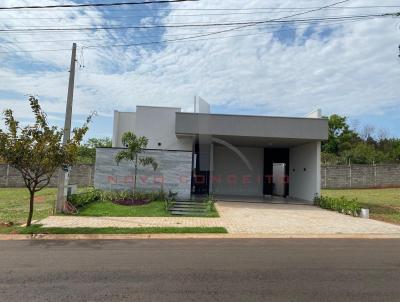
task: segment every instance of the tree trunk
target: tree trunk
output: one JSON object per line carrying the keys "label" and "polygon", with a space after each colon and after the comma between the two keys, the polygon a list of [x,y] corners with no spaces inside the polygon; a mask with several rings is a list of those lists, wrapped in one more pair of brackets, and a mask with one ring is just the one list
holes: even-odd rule
{"label": "tree trunk", "polygon": [[28,227],[31,226],[31,223],[33,215],[34,201],[34,197],[35,193],[34,191],[30,191],[29,212],[28,218],[26,226]]}

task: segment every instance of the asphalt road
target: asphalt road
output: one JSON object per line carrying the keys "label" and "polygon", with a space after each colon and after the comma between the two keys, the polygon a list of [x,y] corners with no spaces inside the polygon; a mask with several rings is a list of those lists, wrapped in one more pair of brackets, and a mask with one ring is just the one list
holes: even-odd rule
{"label": "asphalt road", "polygon": [[127,241],[0,241],[0,301],[186,301],[352,301],[400,301],[400,240],[247,240],[243,239],[231,240],[205,240],[149,240]]}

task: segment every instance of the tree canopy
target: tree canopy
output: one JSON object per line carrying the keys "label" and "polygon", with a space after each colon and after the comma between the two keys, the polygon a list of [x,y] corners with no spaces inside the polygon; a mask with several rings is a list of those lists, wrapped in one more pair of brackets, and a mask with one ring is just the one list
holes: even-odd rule
{"label": "tree canopy", "polygon": [[79,145],[78,158],[78,163],[83,164],[93,164],[95,163],[96,153],[96,148],[110,148],[112,147],[112,143],[111,138],[107,137],[103,137],[105,138],[91,138],[87,140],[87,142],[80,146]]}
{"label": "tree canopy", "polygon": [[49,126],[47,116],[42,109],[37,98],[30,96],[29,99],[30,106],[34,115],[34,124],[22,127],[15,118],[12,110],[8,109],[3,112],[5,124],[5,130],[0,130],[0,156],[2,160],[9,164],[20,172],[22,176],[26,186],[30,193],[30,210],[27,225],[31,224],[34,197],[35,193],[41,190],[47,186],[55,172],[60,168],[66,168],[76,163],[79,145],[88,130],[88,125],[91,119],[90,115],[82,127],[73,129],[73,136],[64,146],[62,143],[63,130],[59,129],[55,126]]}
{"label": "tree canopy", "polygon": [[134,165],[134,191],[136,188],[137,168],[139,164],[143,166],[151,165],[155,171],[158,167],[158,163],[154,159],[153,157],[147,156],[143,156],[140,158],[138,158],[139,153],[140,153],[146,148],[148,143],[148,139],[144,136],[138,137],[132,132],[125,132],[122,136],[122,143],[127,148],[117,153],[115,159],[118,164],[123,160],[131,161]]}
{"label": "tree canopy", "polygon": [[400,139],[392,138],[387,138],[386,131],[381,130],[376,135],[374,126],[367,125],[360,131],[351,128],[348,123],[347,118],[336,114],[329,116],[329,136],[327,141],[322,143],[322,163],[327,164],[346,164],[350,163],[359,164],[388,163],[400,163]]}

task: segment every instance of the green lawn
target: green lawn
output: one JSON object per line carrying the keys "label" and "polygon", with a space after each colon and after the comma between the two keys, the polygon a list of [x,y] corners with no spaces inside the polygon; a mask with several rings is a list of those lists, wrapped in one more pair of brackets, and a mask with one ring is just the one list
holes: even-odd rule
{"label": "green lawn", "polygon": [[[166,217],[173,216],[165,209],[165,205],[164,201],[154,201],[146,205],[136,206],[126,206],[114,204],[110,201],[101,201],[92,203],[83,208],[79,209],[79,213],[76,215],[83,216],[93,216],[97,217],[101,216],[120,217]],[[218,213],[214,206],[212,210],[206,216],[210,218],[219,217]]]}
{"label": "green lawn", "polygon": [[161,201],[154,201],[146,205],[136,206],[126,206],[113,204],[111,201],[104,201],[102,202],[96,202],[92,203],[85,207],[79,210],[79,216],[97,216],[132,217],[160,217],[171,216],[165,209],[165,203]]}
{"label": "green lawn", "polygon": [[[25,223],[28,216],[29,208],[29,193],[27,189],[23,188],[0,188],[0,224],[3,223],[13,222],[15,224],[21,224]],[[53,206],[56,196],[56,188],[46,188],[36,194],[33,219],[35,220],[44,218],[52,214]]]}
{"label": "green lawn", "polygon": [[[97,202],[90,204],[84,208],[80,209],[78,215],[83,216],[112,216],[121,217],[125,216],[150,217],[165,217],[170,215],[165,209],[165,203],[157,200],[147,205],[137,206],[123,206],[114,204],[109,201],[104,202]],[[6,229],[1,225],[11,222],[16,226],[25,223],[28,216],[29,204],[29,194],[27,189],[23,188],[0,188],[0,232],[12,232],[11,228]],[[56,198],[57,188],[46,188],[36,194],[34,208],[33,220],[39,220],[53,214],[53,206]],[[214,210],[209,213],[208,217],[218,217],[218,213]],[[80,188],[79,191],[84,192],[88,188]]]}
{"label": "green lawn", "polygon": [[204,233],[228,233],[226,229],[222,227],[148,227],[126,228],[117,228],[113,227],[103,228],[88,228],[84,227],[80,228],[50,228],[42,227],[39,225],[34,225],[28,228],[15,226],[13,227],[0,227],[0,234],[181,234]]}
{"label": "green lawn", "polygon": [[374,219],[380,220],[393,223],[400,224],[400,188],[389,188],[387,189],[357,189],[335,190],[322,190],[322,195],[326,196],[335,197],[339,197],[344,196],[348,198],[357,198],[364,208],[370,208],[370,217]]}
{"label": "green lawn", "polygon": [[227,233],[226,229],[222,227],[148,227],[126,228],[115,228],[111,227],[107,228],[43,228],[38,225],[36,225],[29,228],[20,228],[16,231],[20,234],[157,234],[170,233],[168,234],[176,233],[180,234],[195,233]]}

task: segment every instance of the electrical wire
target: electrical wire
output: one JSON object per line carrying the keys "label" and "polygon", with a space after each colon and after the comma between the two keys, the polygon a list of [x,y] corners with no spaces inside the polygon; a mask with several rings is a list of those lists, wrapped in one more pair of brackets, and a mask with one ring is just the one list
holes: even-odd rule
{"label": "electrical wire", "polygon": [[200,0],[160,0],[156,1],[150,0],[149,1],[139,2],[125,2],[103,3],[96,3],[76,4],[54,5],[46,5],[38,6],[40,5],[32,6],[22,6],[4,7],[0,7],[0,10],[10,10],[31,9],[43,9],[66,8],[71,8],[94,7],[109,7],[113,6],[136,5],[159,4],[171,3],[188,2],[196,2]]}
{"label": "electrical wire", "polygon": [[[195,14],[168,14],[160,16],[161,15],[137,15],[139,14],[123,15],[114,16],[108,14],[106,19],[122,19],[138,17],[138,18],[151,17],[193,17],[216,16],[221,16],[244,15],[269,14],[274,14],[280,12],[288,12],[300,10],[302,8],[287,8],[289,9],[282,8],[278,8],[274,9],[270,8],[263,8],[263,10],[268,9],[272,11],[259,11],[241,12],[213,13]],[[31,17],[33,18],[25,17],[3,17],[5,18],[0,18],[0,20],[70,20],[70,18],[62,17]],[[337,7],[326,8],[329,9],[336,9],[334,10],[343,9],[365,9],[388,8],[400,8],[400,6],[380,6],[371,6]],[[93,19],[93,16],[79,16],[79,19]]]}
{"label": "electrical wire", "polygon": [[[250,35],[255,35],[268,33],[272,33],[289,32],[295,30],[301,29],[305,29],[309,28],[309,25],[305,26],[297,26],[293,28],[282,28],[273,30],[265,31],[259,31],[263,29],[256,28],[248,29],[244,29],[241,31],[247,31],[251,33],[245,34],[231,36],[215,37],[209,39],[214,39],[232,37],[238,37]],[[41,42],[44,43],[74,42],[79,42],[102,41],[109,41],[110,39],[102,38],[104,39],[84,39],[80,40],[74,39],[59,40],[47,41],[35,41],[9,42],[2,42],[2,44],[36,44]],[[330,26],[337,25],[341,25],[347,23],[356,22],[359,20],[348,20],[344,21],[339,21],[331,22],[324,24],[313,25],[313,29]],[[137,43],[131,46],[139,46],[153,44],[162,44],[172,42],[172,39],[167,41],[154,41]],[[189,40],[193,38],[187,34],[163,35],[163,37],[185,36],[185,38],[188,38],[188,42],[193,41],[204,41],[208,39]],[[110,45],[91,45],[83,46],[83,48],[94,48],[103,47],[105,48]],[[35,52],[46,51],[46,50],[31,50],[27,51],[20,51],[23,52]],[[151,35],[153,36],[145,36],[150,37],[159,38],[160,36]],[[252,34],[256,29],[258,32]],[[57,49],[52,50],[48,50],[49,51],[57,51]],[[68,49],[60,49],[63,51]],[[269,27],[265,28],[269,30]],[[0,52],[1,54],[6,52]],[[202,34],[198,32],[197,34]]]}
{"label": "electrical wire", "polygon": [[[222,23],[198,22],[192,24],[185,22],[176,22],[159,25],[139,26],[132,28],[137,29],[160,28],[159,26],[168,27],[173,27],[179,25],[186,27],[200,27],[203,25],[208,27],[211,26],[230,26],[255,23],[264,22],[264,19],[260,20],[226,20]],[[80,30],[81,27],[85,30],[93,30],[104,29],[108,30],[113,29],[131,29],[133,26],[128,26],[100,27],[83,27],[86,25],[76,25],[75,24],[76,28],[70,28],[68,27],[62,28],[46,25],[43,26],[39,25],[33,26],[14,26],[13,29],[18,30],[48,29],[63,30]],[[322,18],[295,19],[276,21],[276,23],[299,22],[305,22],[309,21],[312,22],[324,20],[335,20],[339,19],[372,17],[379,17],[385,14],[381,13],[379,14],[357,15],[329,16]]]}
{"label": "electrical wire", "polygon": [[[319,8],[301,12],[294,14],[273,19],[257,22],[253,22],[249,24],[244,24],[237,27],[227,29],[193,36],[169,40],[160,41],[146,42],[147,43],[154,44],[174,42],[189,40],[192,41],[198,38],[206,37],[219,34],[237,30],[244,28],[256,26],[263,24],[268,23],[279,21],[297,16],[302,15],[321,10],[343,3],[351,1],[349,0],[344,0],[342,1],[336,2],[332,4],[320,7]],[[109,47],[129,47],[133,46],[144,45],[143,43],[137,43],[133,44],[126,44],[106,45]],[[104,45],[91,46],[85,47],[89,49],[91,48],[104,47]],[[61,49],[57,50],[42,50],[45,51],[56,51],[67,50],[65,49]],[[384,15],[380,15],[381,17],[390,15],[389,13]],[[291,20],[285,20],[288,21],[294,22]],[[368,16],[371,18],[372,16]]]}
{"label": "electrical wire", "polygon": [[358,19],[374,17],[381,17],[395,15],[395,13],[386,13],[384,14],[354,15],[352,16],[328,17],[319,18],[297,19],[282,20],[284,17],[268,20],[261,20],[242,22],[234,22],[212,23],[191,23],[154,25],[144,26],[115,26],[93,27],[78,27],[74,28],[70,27],[60,28],[52,28],[46,27],[47,28],[38,27],[34,28],[0,29],[0,33],[18,33],[29,32],[68,31],[86,31],[107,30],[140,29],[150,29],[173,28],[198,27],[220,27],[243,26],[251,26],[266,23],[286,23],[309,22],[317,22],[329,20],[335,20]]}
{"label": "electrical wire", "polygon": [[[1,44],[27,44],[48,43],[71,42],[75,42],[104,41],[116,40],[118,37],[111,37],[107,38],[100,38],[88,39],[90,38],[82,39],[67,39],[45,40],[41,40],[19,41],[1,41]],[[328,22],[313,24],[313,28],[324,27],[332,25],[337,25],[359,21],[360,20],[333,20]],[[194,35],[202,34],[205,32],[191,32],[189,33],[184,33],[157,35],[146,35],[145,37],[155,38],[159,38],[160,36],[167,37],[172,37]],[[282,25],[280,24],[274,25],[270,25],[266,24],[265,27],[268,28],[272,28],[276,27],[279,28],[271,32],[280,32]],[[240,29],[236,31],[249,31],[260,30],[256,28],[245,29]],[[305,28],[309,27],[309,25],[303,27],[297,26],[295,28]],[[134,38],[142,38],[144,37],[138,36]],[[361,20],[366,20],[365,18]],[[284,29],[281,31],[285,31]]]}

